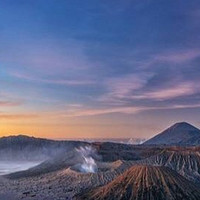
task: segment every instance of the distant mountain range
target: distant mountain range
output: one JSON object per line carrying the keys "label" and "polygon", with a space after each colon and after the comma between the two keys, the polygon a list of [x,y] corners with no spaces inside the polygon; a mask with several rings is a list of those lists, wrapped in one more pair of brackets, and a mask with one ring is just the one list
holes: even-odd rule
{"label": "distant mountain range", "polygon": [[[68,152],[77,147],[88,144],[92,144],[92,141],[66,141],[68,140],[58,141],[53,140],[31,137],[23,135],[18,136],[14,136],[4,137],[0,138],[0,159],[3,160],[15,159],[18,160],[45,160],[52,157],[64,152]],[[180,122],[175,124],[161,133],[143,143],[143,145],[160,145],[177,146],[175,145],[184,146],[196,146],[200,145],[200,130],[188,123],[184,122]],[[131,139],[121,140],[123,139],[112,141],[108,141],[103,139],[102,141],[94,141],[93,145],[100,143],[105,143],[106,147],[111,146],[115,143],[122,143],[114,146],[119,148],[119,152],[121,148],[128,148],[127,144],[134,144],[139,143],[143,140],[137,139],[138,140]],[[132,154],[130,154],[130,159],[132,158]],[[106,154],[101,154],[104,156]],[[114,154],[113,157],[114,160]]]}
{"label": "distant mountain range", "polygon": [[[0,159],[3,160],[13,159],[22,160],[45,160],[59,154],[63,152],[67,152],[77,147],[91,143],[91,141],[85,142],[87,141],[66,141],[68,140],[58,141],[53,140],[38,138],[30,137],[22,135],[17,136],[13,136],[5,137],[0,138]],[[185,146],[191,146],[200,145],[200,130],[197,128],[186,122],[181,122],[175,124],[161,133],[143,143],[145,145],[166,145],[170,146],[174,145]],[[138,139],[137,141],[131,139],[127,139],[122,142],[122,138],[121,140],[115,140],[113,143],[134,144],[142,141]],[[109,143],[105,146],[112,145],[113,141],[101,140],[100,143]],[[121,148],[123,145],[121,144]]]}
{"label": "distant mountain range", "polygon": [[84,141],[93,143],[98,142],[108,142],[115,143],[128,144],[132,144],[134,145],[141,144],[147,139],[141,138],[98,138],[94,139],[79,139],[79,141]]}
{"label": "distant mountain range", "polygon": [[143,143],[143,144],[148,145],[189,145],[187,146],[195,145],[199,145],[200,143],[200,130],[192,125],[186,122],[181,122],[175,124],[169,128],[165,130],[159,134]]}

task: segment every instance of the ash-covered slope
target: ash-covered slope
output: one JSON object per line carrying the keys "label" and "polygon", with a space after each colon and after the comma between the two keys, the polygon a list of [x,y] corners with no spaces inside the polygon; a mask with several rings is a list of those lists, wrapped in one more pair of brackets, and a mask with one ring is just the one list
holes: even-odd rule
{"label": "ash-covered slope", "polygon": [[160,153],[156,155],[140,161],[137,163],[144,164],[145,164],[157,166],[165,166],[170,168],[182,175],[189,180],[190,180],[194,182],[200,183],[200,148],[198,147],[183,148],[181,147],[170,147],[172,148],[165,149]]}
{"label": "ash-covered slope", "polygon": [[57,200],[66,199],[71,200],[74,196],[78,194],[109,183],[122,173],[133,165],[133,161],[128,161],[124,162],[119,160],[111,163],[97,163],[99,168],[98,173],[83,173],[71,167],[49,173],[43,174],[37,176],[24,178],[23,174],[22,175],[23,177],[17,177],[20,179],[15,180],[3,178],[3,180],[0,176],[0,194],[8,192],[8,189],[14,193],[16,193],[17,199],[45,200]]}
{"label": "ash-covered slope", "polygon": [[145,166],[134,166],[132,167],[107,185],[98,188],[84,194],[82,194],[74,198],[80,200],[114,200],[112,199],[119,200],[135,200],[133,199],[142,200],[164,200],[162,199],[169,200],[196,200],[200,199],[200,190],[197,186],[186,179],[174,171],[170,169],[165,167]]}
{"label": "ash-covered slope", "polygon": [[149,140],[144,143],[146,145],[194,145],[198,144],[196,142],[198,139],[200,142],[200,130],[197,128],[185,122],[179,122],[181,123],[177,123]]}

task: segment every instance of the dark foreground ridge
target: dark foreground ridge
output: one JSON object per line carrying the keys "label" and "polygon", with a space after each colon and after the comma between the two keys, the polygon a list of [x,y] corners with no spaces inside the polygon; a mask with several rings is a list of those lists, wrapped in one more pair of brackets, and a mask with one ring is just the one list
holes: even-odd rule
{"label": "dark foreground ridge", "polygon": [[84,194],[82,194],[74,199],[81,200],[114,200],[112,199],[119,200],[131,200],[135,199],[140,200],[181,200],[185,199],[190,200],[195,200],[200,199],[200,189],[193,183],[189,181],[174,171],[168,168],[164,167],[148,166],[137,165],[132,167],[125,172],[110,183],[102,187],[100,187]]}

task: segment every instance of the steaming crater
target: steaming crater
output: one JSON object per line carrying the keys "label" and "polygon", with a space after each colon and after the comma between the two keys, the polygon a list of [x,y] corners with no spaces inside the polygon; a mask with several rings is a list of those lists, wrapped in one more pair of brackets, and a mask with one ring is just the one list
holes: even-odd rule
{"label": "steaming crater", "polygon": [[77,171],[84,173],[95,173],[99,170],[98,169],[95,159],[93,158],[96,154],[96,150],[90,146],[84,146],[86,147],[81,147],[76,149],[76,151],[77,151],[79,155],[81,160],[79,164],[75,165],[74,168],[78,170]]}
{"label": "steaming crater", "polygon": [[[111,172],[115,171],[115,170],[120,168],[123,164],[124,163],[120,160],[113,162],[108,162],[96,161],[97,169],[95,172],[92,173],[106,172],[110,171]],[[81,173],[90,173],[88,172],[82,171],[81,164],[78,164],[71,166],[69,169],[76,172]]]}
{"label": "steaming crater", "polygon": [[102,161],[96,151],[96,149],[91,146],[86,146],[78,148],[77,147],[76,151],[78,154],[78,163],[74,165],[71,166],[70,169],[80,173],[91,173],[104,172],[109,171],[115,168],[112,163],[106,162],[102,162]]}
{"label": "steaming crater", "polygon": [[88,173],[88,172],[93,173],[97,172],[98,168],[96,163],[94,159],[91,157],[87,157],[83,159],[85,160],[84,161],[81,165],[81,172]]}

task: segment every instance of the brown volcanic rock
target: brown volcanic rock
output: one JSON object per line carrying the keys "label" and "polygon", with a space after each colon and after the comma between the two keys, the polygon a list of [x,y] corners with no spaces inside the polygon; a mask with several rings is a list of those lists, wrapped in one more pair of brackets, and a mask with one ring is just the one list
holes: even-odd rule
{"label": "brown volcanic rock", "polygon": [[148,166],[137,165],[132,167],[114,180],[108,184],[102,187],[100,187],[89,192],[76,197],[76,199],[81,200],[127,200],[188,200],[200,200],[200,190],[197,186],[180,175],[174,171],[168,168],[164,167]]}
{"label": "brown volcanic rock", "polygon": [[200,183],[200,151],[199,147],[188,148],[174,147],[170,147],[172,148],[165,149],[160,153],[154,156],[152,156],[148,158],[137,162],[139,164],[151,165],[158,166],[163,166],[168,167],[174,170],[186,178],[194,182]]}

